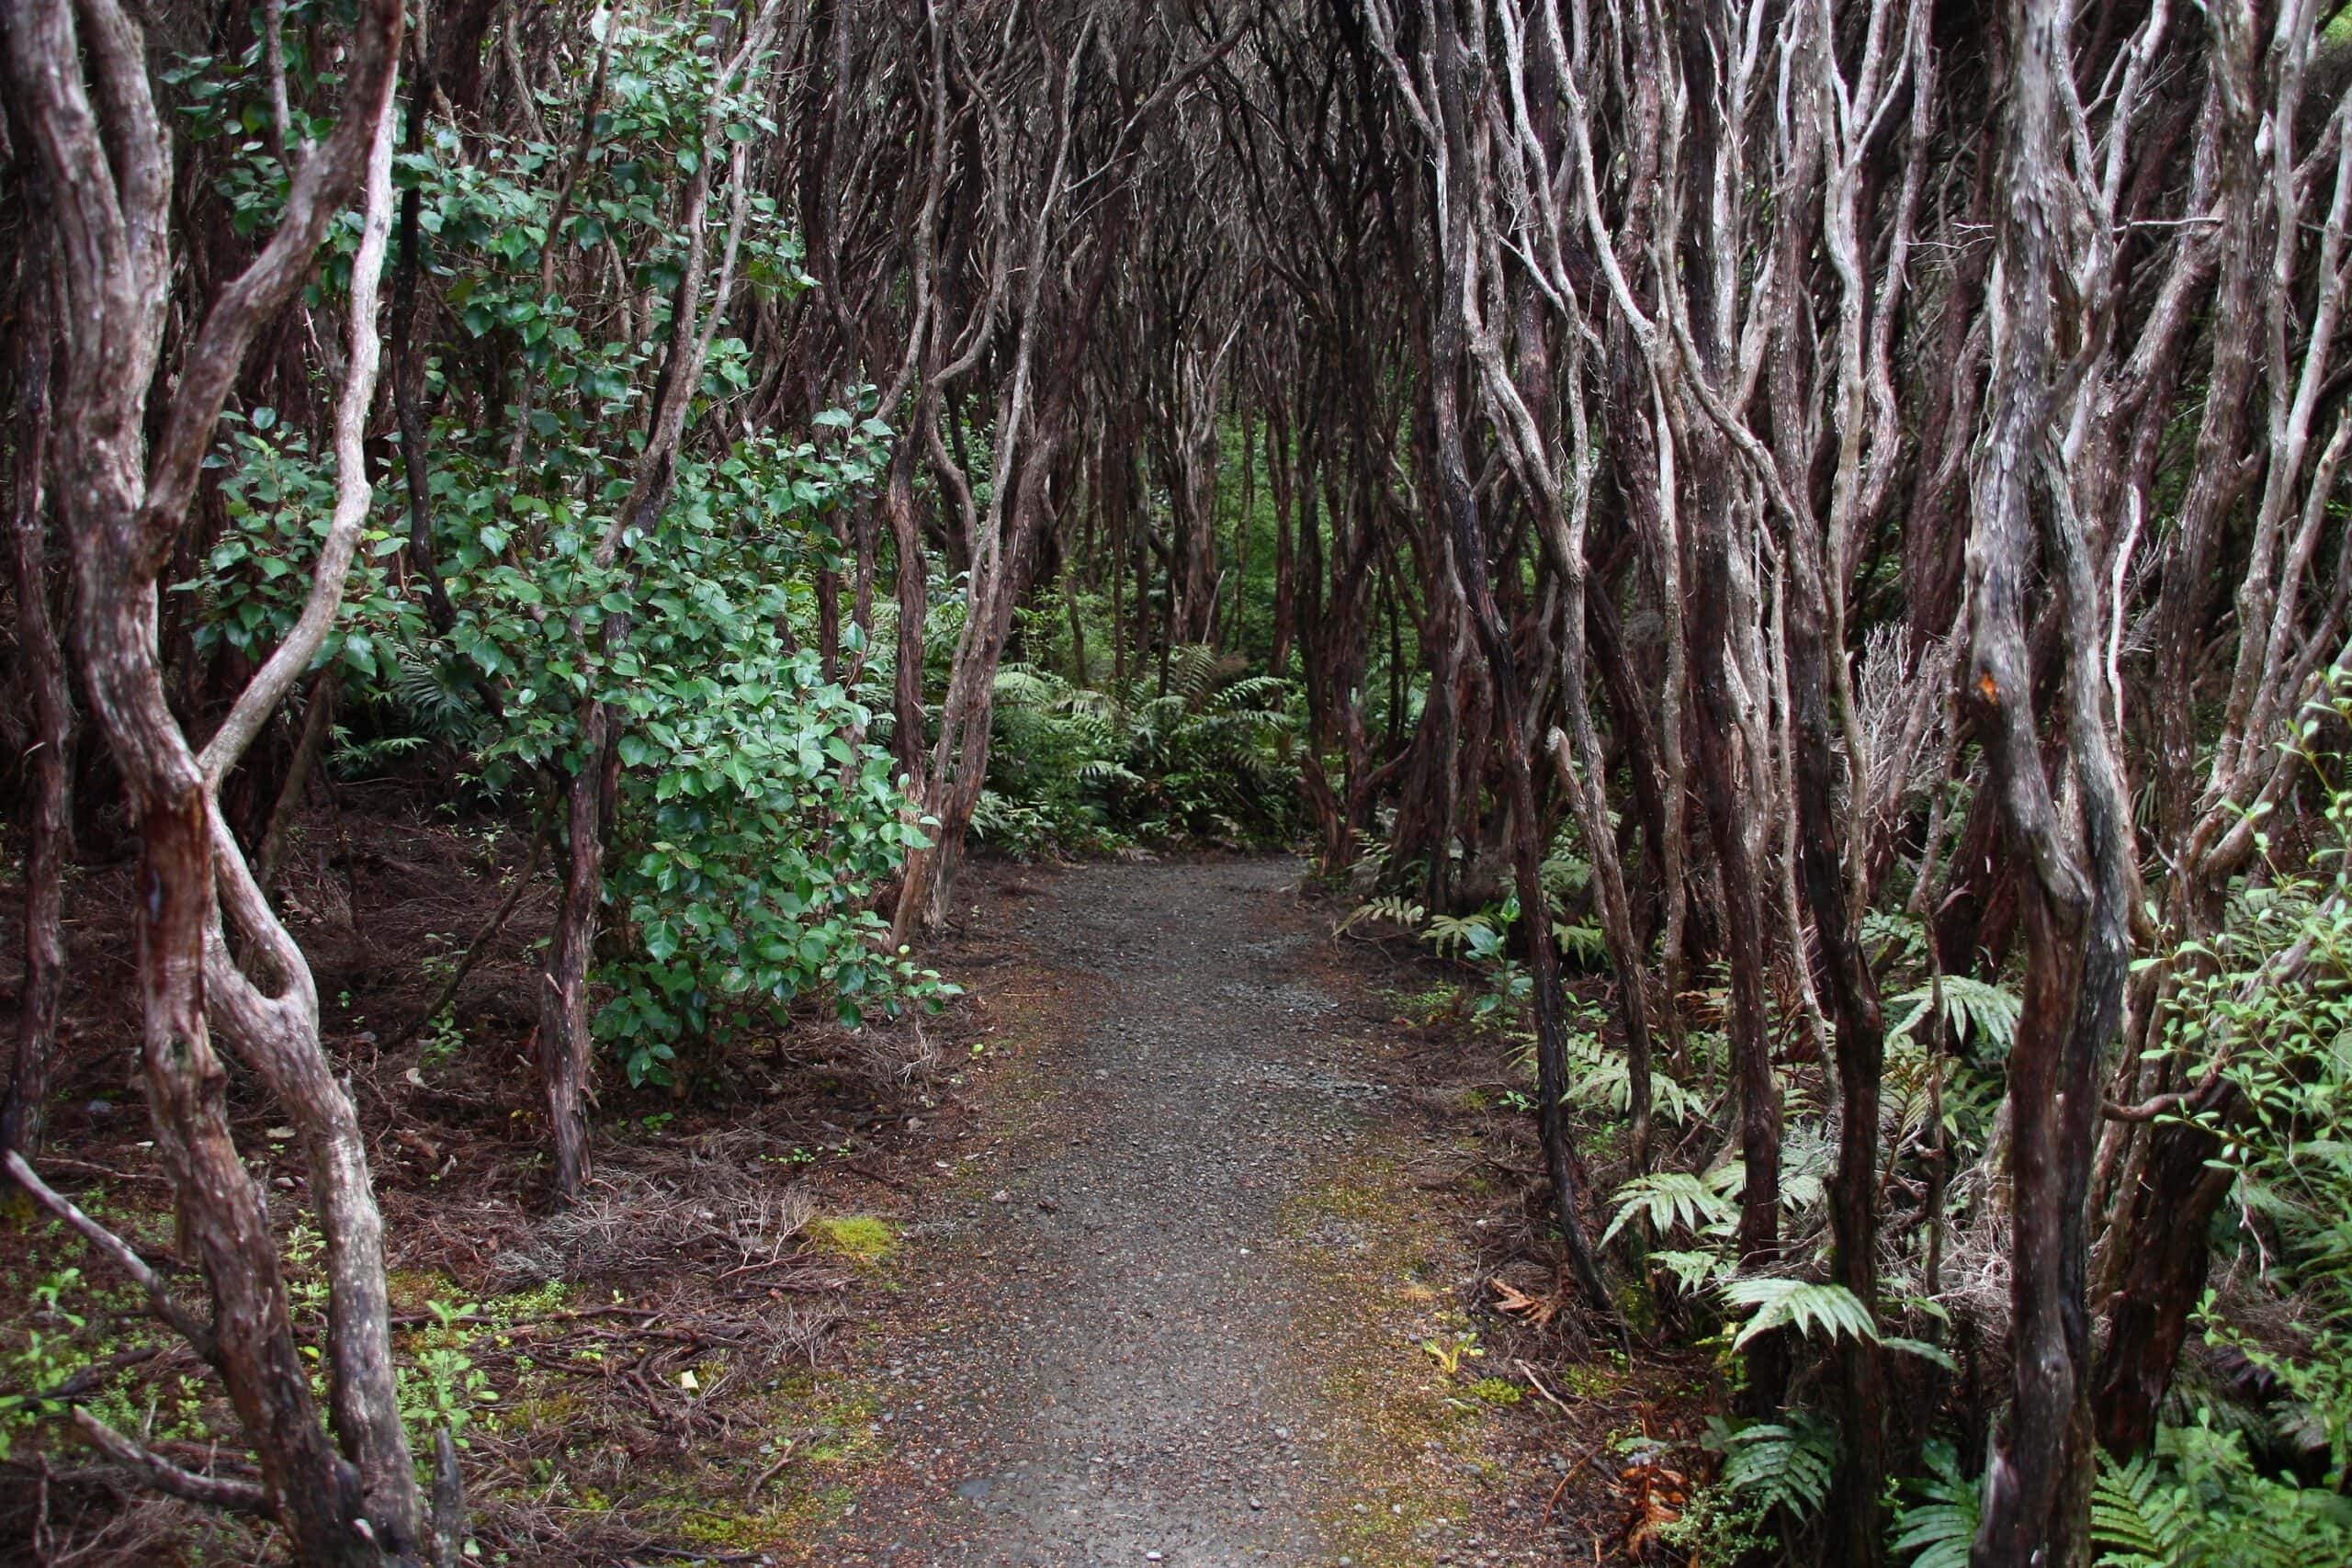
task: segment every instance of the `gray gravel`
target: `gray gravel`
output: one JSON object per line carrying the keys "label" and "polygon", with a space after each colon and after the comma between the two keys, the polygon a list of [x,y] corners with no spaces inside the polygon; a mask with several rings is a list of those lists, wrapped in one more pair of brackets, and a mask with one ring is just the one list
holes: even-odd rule
{"label": "gray gravel", "polygon": [[[1050,878],[1042,897],[981,917],[1012,924],[1035,959],[999,987],[1045,987],[1032,1017],[1053,1020],[1061,1033],[989,1081],[989,1109],[973,1140],[954,1145],[915,1224],[906,1320],[868,1347],[887,1456],[814,1562],[913,1564],[1331,1564],[1351,1561],[1320,1523],[1348,1510],[1346,1429],[1317,1393],[1323,1376],[1292,1317],[1304,1250],[1362,1248],[1357,1225],[1284,1225],[1285,1201],[1360,1156],[1368,1141],[1405,1137],[1391,1097],[1333,1028],[1363,1028],[1374,1000],[1334,967],[1326,921],[1298,905],[1295,861],[1091,866]],[[1423,1562],[1486,1562],[1468,1519],[1432,1524]]]}

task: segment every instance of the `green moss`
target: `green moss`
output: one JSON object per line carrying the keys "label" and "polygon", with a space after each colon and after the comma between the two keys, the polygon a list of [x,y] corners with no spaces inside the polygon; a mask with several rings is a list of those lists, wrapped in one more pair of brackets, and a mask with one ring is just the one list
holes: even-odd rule
{"label": "green moss", "polygon": [[1336,1226],[1344,1232],[1346,1246],[1304,1245],[1292,1255],[1304,1266],[1291,1294],[1301,1356],[1313,1370],[1311,1393],[1330,1422],[1332,1443],[1325,1457],[1336,1483],[1315,1507],[1333,1542],[1365,1568],[1422,1568],[1437,1548],[1430,1529],[1441,1518],[1461,1521],[1483,1506],[1495,1467],[1488,1450],[1504,1406],[1521,1391],[1502,1379],[1472,1380],[1476,1360],[1461,1354],[1452,1375],[1424,1346],[1476,1348],[1475,1324],[1442,1282],[1455,1272],[1454,1259],[1432,1244],[1442,1231],[1408,1163],[1391,1147],[1369,1145],[1354,1151],[1348,1179],[1309,1185],[1283,1205],[1281,1229],[1295,1241],[1312,1243]]}
{"label": "green moss", "polygon": [[1657,1320],[1657,1303],[1651,1292],[1635,1282],[1628,1281],[1613,1294],[1618,1313],[1629,1332],[1638,1336],[1646,1336],[1654,1329]]}
{"label": "green moss", "polygon": [[875,1216],[859,1214],[823,1217],[810,1223],[809,1233],[820,1247],[860,1265],[870,1267],[888,1259],[898,1245],[898,1235],[889,1222]]}
{"label": "green moss", "polygon": [[1555,1374],[1564,1392],[1581,1400],[1597,1401],[1617,1391],[1626,1381],[1623,1371],[1593,1363],[1566,1363],[1555,1368]]}

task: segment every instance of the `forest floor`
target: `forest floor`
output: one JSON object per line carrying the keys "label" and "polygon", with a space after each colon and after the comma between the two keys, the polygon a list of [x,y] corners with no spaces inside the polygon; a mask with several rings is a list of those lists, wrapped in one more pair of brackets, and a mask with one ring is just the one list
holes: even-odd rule
{"label": "forest floor", "polygon": [[[1404,1565],[1678,1560],[1642,1544],[1683,1502],[1709,1376],[1702,1358],[1589,1343],[1571,1327],[1526,1116],[1505,1109],[1510,1042],[1466,1023],[1461,976],[1419,955],[1332,937],[1345,906],[1312,887],[1296,860],[1214,857],[1057,867],[976,864],[933,961],[969,994],[922,1028],[804,1028],[689,1064],[694,1095],[605,1084],[590,1199],[549,1214],[527,1036],[544,897],[525,898],[447,1025],[405,1030],[523,856],[516,839],[377,810],[345,815],[338,841],[287,888],[375,1145],[413,1423],[462,1419],[474,1521],[485,1562],[970,1565]],[[173,1227],[129,1069],[117,865],[75,886],[74,1050],[46,1169],[170,1269]],[[213,1444],[235,1425],[198,1365],[141,1318],[130,1292],[47,1221],[0,1213],[0,1325],[40,1327],[52,1345],[71,1311],[80,1357],[126,1367],[106,1411],[184,1461],[239,1471]],[[2,1562],[271,1562],[272,1531],[127,1493],[65,1441],[48,1455],[20,1438],[0,1465]],[[299,1322],[317,1327],[301,1158],[241,1080],[232,1111],[288,1245]],[[42,1308],[33,1287],[78,1266],[76,1292]]]}

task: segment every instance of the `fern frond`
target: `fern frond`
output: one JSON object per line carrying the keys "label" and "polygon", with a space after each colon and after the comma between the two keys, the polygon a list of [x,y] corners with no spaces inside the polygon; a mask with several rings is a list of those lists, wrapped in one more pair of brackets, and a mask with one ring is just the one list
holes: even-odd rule
{"label": "fern frond", "polygon": [[1949,1443],[1929,1442],[1923,1456],[1930,1475],[1908,1484],[1924,1501],[1898,1511],[1892,1524],[1890,1548],[1895,1554],[1915,1553],[1908,1568],[1967,1568],[1972,1542],[1978,1528],[1981,1511],[1978,1486],[1961,1473],[1956,1451]]}
{"label": "fern frond", "polygon": [[1729,1435],[1722,1482],[1734,1493],[1755,1499],[1767,1507],[1779,1506],[1801,1522],[1819,1510],[1830,1489],[1837,1451],[1835,1435],[1826,1425],[1810,1416],[1797,1416],[1786,1423],[1760,1423]]}
{"label": "fern frond", "polygon": [[1649,1254],[1649,1262],[1667,1268],[1674,1276],[1679,1289],[1686,1292],[1694,1292],[1721,1280],[1736,1268],[1733,1260],[1713,1252],[1661,1249]]}
{"label": "fern frond", "polygon": [[1430,918],[1422,936],[1441,956],[1465,956],[1487,957],[1499,950],[1501,939],[1491,919],[1483,913],[1459,917],[1440,914]]}
{"label": "fern frond", "polygon": [[2167,1482],[2156,1459],[2149,1454],[2121,1464],[2103,1463],[2094,1484],[2091,1511],[2093,1542],[2109,1550],[2100,1561],[2106,1568],[2170,1568],[2188,1543],[2194,1522],[2188,1490]]}
{"label": "fern frond", "polygon": [[1221,659],[1216,650],[1205,644],[1185,644],[1170,649],[1168,655],[1168,688],[1171,694],[1179,696],[1185,707],[1196,707],[1204,703],[1214,691],[1220,671]]}
{"label": "fern frond", "polygon": [[1735,1280],[1724,1288],[1724,1299],[1734,1306],[1751,1306],[1758,1309],[1734,1339],[1733,1348],[1738,1349],[1761,1334],[1785,1325],[1810,1338],[1817,1329],[1833,1341],[1842,1334],[1869,1341],[1880,1338],[1873,1314],[1851,1292],[1840,1285],[1765,1277]]}
{"label": "fern frond", "polygon": [[1695,1233],[1713,1225],[1728,1225],[1736,1221],[1737,1209],[1700,1178],[1689,1173],[1665,1172],[1640,1177],[1623,1185],[1614,1195],[1620,1209],[1601,1239],[1604,1246],[1637,1214],[1645,1215],[1655,1235],[1667,1235],[1679,1225]]}
{"label": "fern frond", "polygon": [[[2018,996],[1997,985],[1965,976],[1946,976],[1941,981],[1944,1016],[1956,1039],[1966,1040],[1973,1030],[1996,1055],[2005,1055],[2013,1045],[2023,1006]],[[1935,987],[1922,986],[1895,998],[1895,1006],[1911,1009],[1889,1034],[1889,1042],[1908,1037],[1934,1006]]]}
{"label": "fern frond", "polygon": [[1344,932],[1360,923],[1372,922],[1387,922],[1411,930],[1419,926],[1427,913],[1422,906],[1400,896],[1382,896],[1359,906],[1340,923],[1336,934]]}

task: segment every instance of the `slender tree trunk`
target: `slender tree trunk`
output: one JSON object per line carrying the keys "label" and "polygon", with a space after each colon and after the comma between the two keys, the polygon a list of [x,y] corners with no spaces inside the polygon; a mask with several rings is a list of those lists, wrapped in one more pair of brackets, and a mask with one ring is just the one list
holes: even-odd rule
{"label": "slender tree trunk", "polygon": [[2089,1341],[2080,1290],[2080,1215],[2067,1215],[2075,1123],[2086,1132],[2098,1102],[2096,1061],[2081,1062],[2075,1031],[2094,891],[2072,855],[2042,765],[2025,622],[2035,492],[2046,449],[2053,319],[2052,164],[2058,149],[2057,71],[2069,69],[2064,7],[2054,0],[2013,0],[2009,12],[2010,83],[2003,124],[2004,199],[1996,224],[2003,332],[1994,345],[1988,428],[1979,448],[1973,526],[1968,554],[1971,646],[1966,687],[2016,866],[2026,957],[2021,1014],[2010,1056],[2013,1402],[1988,1462],[1982,1520],[1972,1551],[1973,1568],[2067,1567],[2088,1560],[2088,1482],[2093,1457],[2082,1390]]}
{"label": "slender tree trunk", "polygon": [[288,769],[268,818],[254,860],[254,876],[266,892],[273,888],[286,842],[307,792],[308,782],[321,766],[328,738],[332,735],[340,684],[330,668],[313,679],[301,728]]}
{"label": "slender tree trunk", "polygon": [[581,762],[565,785],[566,855],[560,908],[542,981],[538,1029],[541,1077],[547,1102],[556,1201],[570,1204],[583,1191],[589,1172],[586,1111],[594,1049],[589,1007],[589,981],[603,889],[604,829],[607,797],[618,785],[618,754],[609,716],[603,703],[590,704],[583,722]]}
{"label": "slender tree trunk", "polygon": [[[371,494],[360,449],[379,355],[374,315],[390,211],[390,106],[402,20],[399,5],[362,0],[352,28],[340,123],[304,154],[277,231],[242,275],[220,292],[180,358],[152,446],[143,417],[158,370],[169,269],[170,143],[146,78],[146,39],[117,10],[96,11],[86,31],[57,0],[26,0],[6,19],[7,77],[57,197],[61,365],[57,464],[59,517],[75,560],[75,642],[95,720],[112,750],[138,827],[141,852],[132,903],[144,1084],[187,1255],[201,1268],[213,1297],[209,1324],[198,1322],[125,1247],[50,1194],[42,1199],[148,1287],[153,1308],[217,1367],[258,1460],[266,1501],[304,1563],[372,1565],[416,1549],[417,1492],[391,1380],[379,1229],[351,1100],[334,1078],[318,1034],[315,987],[299,948],[271,915],[217,810],[218,789],[330,630]],[[362,187],[368,207],[352,267],[345,364],[335,408],[336,501],[305,608],[199,754],[166,699],[158,647],[157,589],[227,395],[258,330],[296,296],[330,221]],[[330,1439],[312,1394],[313,1368],[294,1336],[280,1259],[261,1190],[229,1132],[226,1069],[211,1035],[211,1011],[298,1126],[326,1241],[330,1328],[323,1370],[343,1452]],[[85,1412],[92,1439],[150,1481],[178,1473]],[[266,995],[230,955],[216,886],[279,990]],[[102,142],[93,91],[107,109]]]}
{"label": "slender tree trunk", "polygon": [[[1729,1033],[1740,1113],[1739,1138],[1746,1178],[1737,1241],[1744,1267],[1768,1267],[1778,1258],[1781,1124],[1779,1093],[1771,1065],[1763,957],[1767,948],[1758,881],[1747,829],[1751,816],[1735,747],[1742,728],[1733,694],[1734,663],[1728,499],[1719,491],[1699,503],[1695,592],[1690,605],[1689,633],[1697,655],[1693,685],[1702,710],[1697,760],[1724,906],[1730,995]],[[1779,1346],[1767,1337],[1749,1357],[1750,1390],[1759,1410],[1777,1406],[1786,1369]]]}
{"label": "slender tree trunk", "polygon": [[[45,472],[50,435],[50,378],[54,327],[47,284],[37,265],[28,267],[16,325],[17,389],[20,421],[13,488],[13,535],[18,611],[17,636],[20,672],[33,717],[20,808],[25,840],[24,974],[13,1060],[0,1105],[0,1145],[35,1157],[42,1146],[50,1080],[67,973],[62,922],[62,870],[72,844],[71,773],[74,726],[61,643],[52,617],[47,550]],[[37,252],[47,244],[43,226],[37,221],[28,230]]]}
{"label": "slender tree trunk", "polygon": [[[1832,764],[1842,753],[1829,660],[1843,654],[1828,644],[1826,594],[1842,591],[1825,582],[1815,538],[1792,536],[1788,548],[1793,562],[1785,609],[1793,739],[1792,761],[1797,818],[1798,868],[1819,950],[1819,966],[1836,1014],[1835,1062],[1839,1091],[1839,1152],[1828,1195],[1835,1244],[1834,1275],[1877,1320],[1877,1199],[1884,1031],[1877,988],[1865,957],[1838,849],[1846,838]],[[1885,1480],[1885,1419],[1883,1353],[1875,1340],[1849,1335],[1838,1340],[1843,1461],[1827,1517],[1838,1562],[1867,1568],[1883,1561],[1884,1549],[1881,1500]]]}

